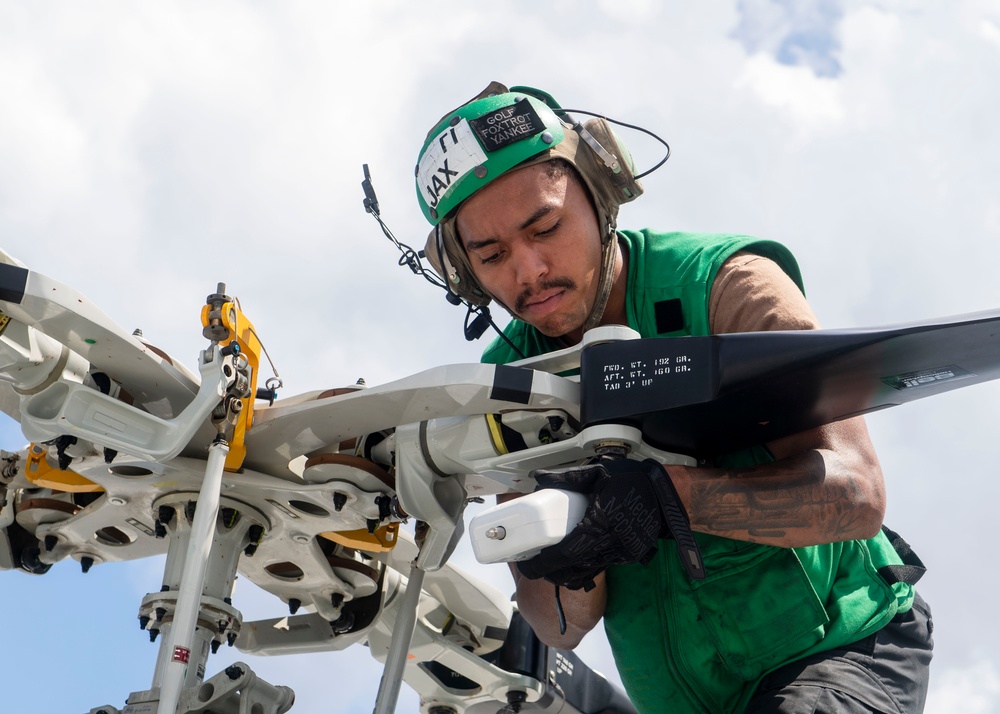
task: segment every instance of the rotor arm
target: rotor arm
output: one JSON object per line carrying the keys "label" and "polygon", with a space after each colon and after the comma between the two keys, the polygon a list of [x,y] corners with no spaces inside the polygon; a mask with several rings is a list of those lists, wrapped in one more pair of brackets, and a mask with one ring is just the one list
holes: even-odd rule
{"label": "rotor arm", "polygon": [[157,462],[167,461],[180,453],[220,402],[233,378],[232,358],[222,358],[218,346],[203,351],[199,364],[202,380],[194,399],[174,419],[163,419],[76,382],[59,381],[34,394],[21,396],[21,425],[23,434],[32,441],[42,442],[64,434],[69,434],[105,447]]}

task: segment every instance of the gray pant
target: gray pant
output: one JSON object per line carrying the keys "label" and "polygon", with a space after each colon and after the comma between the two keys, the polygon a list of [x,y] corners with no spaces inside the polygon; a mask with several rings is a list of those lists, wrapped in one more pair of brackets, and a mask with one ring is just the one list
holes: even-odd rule
{"label": "gray pant", "polygon": [[933,626],[929,605],[917,594],[911,610],[896,617],[880,631],[852,645],[827,651],[784,666],[765,677],[746,709],[746,714],[918,714],[923,711],[927,691],[933,644],[932,636]]}

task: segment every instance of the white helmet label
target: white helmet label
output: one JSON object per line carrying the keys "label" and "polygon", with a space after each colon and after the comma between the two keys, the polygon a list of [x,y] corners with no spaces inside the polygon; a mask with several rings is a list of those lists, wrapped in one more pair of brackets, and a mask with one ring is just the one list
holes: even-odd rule
{"label": "white helmet label", "polygon": [[463,119],[456,124],[445,129],[430,143],[420,160],[417,173],[418,185],[425,201],[429,207],[434,208],[453,183],[486,161],[487,157],[473,133],[467,120]]}

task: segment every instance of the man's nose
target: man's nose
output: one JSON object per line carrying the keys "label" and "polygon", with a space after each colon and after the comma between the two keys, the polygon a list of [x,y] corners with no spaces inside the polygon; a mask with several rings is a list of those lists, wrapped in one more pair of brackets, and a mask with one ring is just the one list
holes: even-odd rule
{"label": "man's nose", "polygon": [[523,247],[515,253],[515,277],[518,283],[524,285],[531,285],[548,272],[548,263],[543,254],[533,247]]}

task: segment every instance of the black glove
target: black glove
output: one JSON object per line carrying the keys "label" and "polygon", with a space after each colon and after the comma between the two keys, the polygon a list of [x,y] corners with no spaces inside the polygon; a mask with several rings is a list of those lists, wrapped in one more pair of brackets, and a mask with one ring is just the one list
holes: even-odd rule
{"label": "black glove", "polygon": [[654,460],[605,459],[589,465],[563,471],[536,471],[532,473],[540,488],[554,488],[591,494],[591,502],[581,523],[560,542],[544,549],[535,557],[518,563],[519,572],[531,579],[541,578],[570,589],[593,589],[595,576],[610,566],[631,563],[647,564],[656,552],[656,541],[663,537],[677,537],[682,559],[691,577],[701,579],[704,575],[699,552],[690,529],[688,519],[664,468]]}

